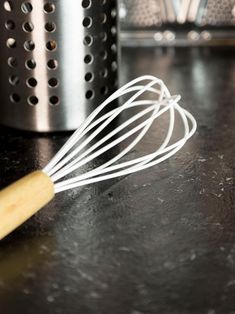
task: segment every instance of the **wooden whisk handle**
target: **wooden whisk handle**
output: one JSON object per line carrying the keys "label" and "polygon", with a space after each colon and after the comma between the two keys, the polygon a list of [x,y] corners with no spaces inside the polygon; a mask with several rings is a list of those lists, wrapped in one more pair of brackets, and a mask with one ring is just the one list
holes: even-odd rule
{"label": "wooden whisk handle", "polygon": [[32,216],[40,209],[50,201],[54,196],[54,185],[50,178],[44,172],[40,171],[35,171],[12,184],[1,191],[0,192],[0,240],[10,233],[28,219]]}

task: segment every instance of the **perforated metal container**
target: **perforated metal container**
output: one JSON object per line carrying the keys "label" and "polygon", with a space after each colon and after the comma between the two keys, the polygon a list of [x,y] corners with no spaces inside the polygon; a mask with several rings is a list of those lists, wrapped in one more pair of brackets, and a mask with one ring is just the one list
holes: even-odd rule
{"label": "perforated metal container", "polygon": [[91,111],[116,89],[118,73],[117,16],[117,5],[116,0],[32,0],[25,1],[19,0],[5,1],[0,0],[0,53],[1,57],[0,68],[0,123],[20,129],[39,131],[49,131],[72,130],[77,128],[87,115]]}

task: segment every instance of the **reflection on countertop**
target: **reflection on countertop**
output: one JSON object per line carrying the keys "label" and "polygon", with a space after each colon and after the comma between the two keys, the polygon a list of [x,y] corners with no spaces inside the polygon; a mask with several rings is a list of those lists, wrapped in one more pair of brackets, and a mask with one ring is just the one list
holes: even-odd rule
{"label": "reflection on countertop", "polygon": [[[179,93],[182,97],[182,106],[191,111],[198,121],[198,131],[191,141],[171,159],[153,168],[132,175],[59,194],[56,199],[0,244],[0,312],[6,314],[23,313],[27,314],[56,313],[149,314],[228,313],[232,314],[235,309],[234,293],[235,263],[235,169],[234,165],[235,147],[234,143],[235,133],[235,48],[125,48],[122,53],[121,82],[125,82],[140,75],[152,74],[163,79],[172,93]],[[33,134],[0,127],[0,188],[32,170],[43,167],[68,137],[68,133],[48,134]],[[144,146],[150,150],[158,135],[153,132]]]}

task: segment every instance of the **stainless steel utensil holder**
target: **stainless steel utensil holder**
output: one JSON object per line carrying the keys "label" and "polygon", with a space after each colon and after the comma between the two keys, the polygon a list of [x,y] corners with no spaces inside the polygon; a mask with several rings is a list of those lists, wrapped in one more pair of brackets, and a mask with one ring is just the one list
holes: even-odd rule
{"label": "stainless steel utensil holder", "polygon": [[6,1],[0,0],[0,53],[1,57],[0,70],[0,123],[16,128],[43,132],[50,131],[72,130],[77,128],[87,115],[91,111],[116,89],[117,85],[118,65],[117,26],[117,5],[116,0],[18,0]]}

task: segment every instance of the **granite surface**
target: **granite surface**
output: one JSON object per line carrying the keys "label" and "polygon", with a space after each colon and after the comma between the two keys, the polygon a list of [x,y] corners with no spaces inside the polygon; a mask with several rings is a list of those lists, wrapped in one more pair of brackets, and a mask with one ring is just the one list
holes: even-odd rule
{"label": "granite surface", "polygon": [[[0,314],[34,314],[51,313],[72,314],[78,313],[86,314],[235,314],[235,308],[235,157],[235,48],[145,48],[141,49],[125,48],[122,55],[121,81],[125,82],[141,74],[153,74],[163,79],[173,94],[178,93],[182,95],[182,105],[194,115],[199,123],[197,133],[183,149],[169,160],[153,168],[115,180],[100,183],[58,194],[52,202],[12,234],[0,243]],[[33,170],[43,167],[65,141],[70,134],[33,134],[0,127],[0,188]],[[161,132],[151,132],[141,150],[147,152],[152,149]]]}

